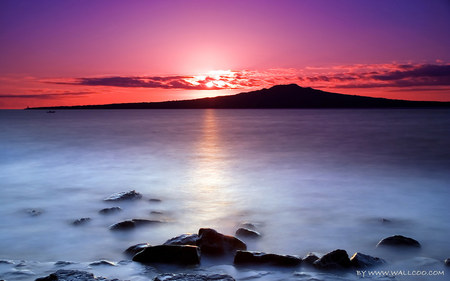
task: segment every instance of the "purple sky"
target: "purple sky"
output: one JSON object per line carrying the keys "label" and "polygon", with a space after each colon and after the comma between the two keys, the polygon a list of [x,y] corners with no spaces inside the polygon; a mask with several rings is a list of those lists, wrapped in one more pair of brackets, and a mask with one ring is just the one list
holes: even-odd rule
{"label": "purple sky", "polygon": [[393,98],[424,100],[450,100],[450,1],[379,0],[355,1],[325,0],[305,1],[182,1],[46,0],[0,0],[0,108],[22,108],[28,106],[67,105],[170,100],[222,95],[262,88],[277,84],[292,83],[337,92]]}

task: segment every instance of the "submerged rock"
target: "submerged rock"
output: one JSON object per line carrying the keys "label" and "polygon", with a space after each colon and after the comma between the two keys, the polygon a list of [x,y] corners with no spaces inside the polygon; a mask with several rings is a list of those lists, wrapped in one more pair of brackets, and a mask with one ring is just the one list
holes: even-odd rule
{"label": "submerged rock", "polygon": [[219,233],[216,230],[208,228],[201,228],[199,231],[199,239],[197,244],[201,249],[202,253],[217,255],[228,253],[232,253],[238,250],[246,250],[247,248],[246,244],[234,236],[230,236]]}
{"label": "submerged rock", "polygon": [[357,252],[350,259],[350,261],[353,267],[358,268],[366,268],[374,266],[377,266],[385,263],[386,262],[382,259],[377,257],[374,257]]}
{"label": "submerged rock", "polygon": [[302,260],[302,262],[310,265],[313,265],[315,261],[317,261],[319,258],[316,254],[312,253],[308,253]]}
{"label": "submerged rock", "polygon": [[152,246],[148,243],[141,243],[131,246],[124,251],[124,253],[130,256],[133,256],[140,252],[146,248],[150,246]]}
{"label": "submerged rock", "polygon": [[117,223],[114,224],[109,227],[110,230],[128,230],[133,229],[138,226],[146,225],[157,224],[162,223],[162,222],[157,220],[137,219],[130,219],[132,220],[127,220]]}
{"label": "submerged rock", "polygon": [[91,266],[116,266],[116,264],[110,261],[104,260],[99,260],[101,261],[96,261],[89,264]]}
{"label": "submerged rock", "polygon": [[241,227],[236,232],[236,236],[244,237],[249,238],[258,238],[262,235],[260,233],[254,230],[249,229]]}
{"label": "submerged rock", "polygon": [[239,227],[246,228],[246,229],[255,230],[257,229],[255,225],[252,223],[248,222],[245,222],[241,223]]}
{"label": "submerged rock", "polygon": [[74,262],[66,261],[58,261],[53,264],[56,266],[61,266],[61,267],[69,265],[74,264]]}
{"label": "submerged rock", "polygon": [[235,280],[232,276],[223,274],[204,275],[194,274],[186,274],[182,273],[180,274],[161,274],[154,278],[154,281],[235,281]]}
{"label": "submerged rock", "polygon": [[99,210],[99,213],[103,215],[106,215],[119,212],[123,209],[117,206],[114,207],[106,208]]}
{"label": "submerged rock", "polygon": [[391,246],[410,247],[415,247],[420,248],[421,246],[419,242],[414,239],[400,235],[395,235],[382,239],[377,245],[377,247],[382,246]]}
{"label": "submerged rock", "polygon": [[200,264],[200,252],[198,246],[191,246],[159,245],[157,246],[151,246],[147,247],[140,252],[135,255],[132,260],[137,262],[146,263],[159,263],[182,264]]}
{"label": "submerged rock", "polygon": [[131,191],[115,193],[104,199],[104,201],[113,201],[132,200],[141,199],[142,197],[142,195],[134,190],[131,190]]}
{"label": "submerged rock", "polygon": [[234,258],[234,264],[239,265],[245,264],[264,265],[287,266],[296,266],[301,264],[302,260],[298,257],[287,255],[282,255],[258,252],[246,251],[238,250]]}
{"label": "submerged rock", "polygon": [[38,216],[42,214],[43,214],[44,210],[42,209],[27,209],[25,210],[27,214],[30,214],[28,215],[35,217],[33,216]]}
{"label": "submerged rock", "polygon": [[170,239],[166,241],[163,245],[194,245],[194,246],[198,245],[198,242],[200,238],[197,234],[183,234],[176,237]]}
{"label": "submerged rock", "polygon": [[[45,277],[35,279],[37,280],[35,281],[107,281],[111,279],[109,279],[102,277],[96,277],[91,273],[85,271],[73,270],[59,270]],[[117,279],[113,279],[113,280],[118,281]]]}
{"label": "submerged rock", "polygon": [[328,253],[314,262],[313,264],[316,268],[323,269],[336,269],[349,268],[351,265],[348,255],[346,251],[341,249],[339,249]]}
{"label": "submerged rock", "polygon": [[81,225],[88,223],[91,219],[92,218],[86,217],[82,218],[76,220],[71,223],[76,226]]}

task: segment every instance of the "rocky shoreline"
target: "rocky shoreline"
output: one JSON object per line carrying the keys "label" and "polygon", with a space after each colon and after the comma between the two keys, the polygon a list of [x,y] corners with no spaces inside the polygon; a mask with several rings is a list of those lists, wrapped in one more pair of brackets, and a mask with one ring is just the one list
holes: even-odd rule
{"label": "rocky shoreline", "polygon": [[[146,242],[132,245],[123,251],[129,259],[123,263],[137,262],[145,266],[166,265],[175,265],[180,270],[187,268],[191,269],[201,264],[203,259],[213,259],[219,257],[224,257],[232,262],[228,265],[236,268],[243,267],[266,267],[299,270],[314,270],[320,272],[352,272],[386,266],[388,262],[384,259],[357,252],[350,256],[345,249],[338,249],[324,254],[308,253],[302,256],[298,255],[286,255],[278,253],[268,253],[248,250],[246,242],[258,239],[263,235],[253,223],[242,223],[235,232],[235,236],[222,234],[211,228],[200,228],[196,234],[186,233],[174,237],[159,245],[151,245]],[[48,275],[37,278],[36,281],[121,281],[118,279],[109,279],[102,277],[97,277],[91,272],[75,269],[60,269]],[[219,273],[208,274],[182,273],[165,273],[156,275],[152,280],[157,281],[189,281],[193,280],[208,281],[229,281],[236,280],[232,275]],[[394,251],[398,249],[417,249],[422,246],[418,240],[400,235],[393,235],[380,240],[374,247],[379,247]],[[110,231],[127,231],[145,225],[163,223],[163,221],[134,218],[118,222],[109,227]],[[134,190],[109,195],[104,201],[111,202],[142,200],[144,196]],[[98,210],[101,215],[111,215],[122,211],[121,207],[115,206]],[[92,221],[88,216],[73,221],[72,226],[82,227]],[[92,267],[99,266],[117,266],[113,262],[102,260],[88,264]],[[38,216],[42,211],[28,211],[31,216]],[[443,261],[443,266],[450,266],[450,258]],[[60,262],[59,266],[66,266],[72,264],[69,262]],[[151,198],[149,202],[161,202],[160,199]],[[0,264],[9,264],[8,260],[0,260]]]}

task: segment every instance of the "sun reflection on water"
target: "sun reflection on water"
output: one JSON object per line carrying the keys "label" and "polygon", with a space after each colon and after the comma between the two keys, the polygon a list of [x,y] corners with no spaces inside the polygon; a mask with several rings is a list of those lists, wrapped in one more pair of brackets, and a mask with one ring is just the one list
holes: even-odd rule
{"label": "sun reflection on water", "polygon": [[201,130],[199,141],[195,147],[193,163],[190,168],[191,176],[191,196],[192,208],[196,209],[199,219],[199,223],[207,223],[213,225],[225,218],[229,216],[230,210],[232,207],[232,193],[230,171],[230,160],[227,156],[226,149],[226,145],[221,138],[220,133],[220,128],[218,124],[217,112],[211,110],[205,110],[203,117],[203,124]]}

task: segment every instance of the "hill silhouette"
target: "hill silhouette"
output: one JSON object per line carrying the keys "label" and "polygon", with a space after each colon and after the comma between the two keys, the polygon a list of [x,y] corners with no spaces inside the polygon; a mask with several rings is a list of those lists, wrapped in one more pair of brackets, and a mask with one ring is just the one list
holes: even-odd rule
{"label": "hill silhouette", "polygon": [[71,106],[43,107],[29,108],[30,109],[133,109],[204,109],[209,108],[224,109],[279,108],[399,108],[422,107],[450,107],[450,102],[414,101],[398,100],[351,95],[332,93],[310,88],[301,87],[295,84],[277,85],[270,88],[232,95],[188,100],[158,102],[128,103],[97,105]]}

